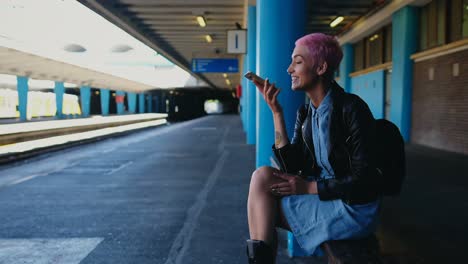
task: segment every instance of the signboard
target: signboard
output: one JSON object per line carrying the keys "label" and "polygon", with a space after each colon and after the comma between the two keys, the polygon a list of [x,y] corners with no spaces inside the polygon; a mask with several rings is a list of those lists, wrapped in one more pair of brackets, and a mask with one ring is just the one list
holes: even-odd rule
{"label": "signboard", "polygon": [[247,34],[246,30],[228,30],[227,33],[227,53],[234,54],[244,54],[246,53],[247,41]]}
{"label": "signboard", "polygon": [[238,64],[238,59],[234,58],[193,58],[192,61],[192,71],[197,72],[204,73],[202,72],[211,73],[237,73],[239,70]]}

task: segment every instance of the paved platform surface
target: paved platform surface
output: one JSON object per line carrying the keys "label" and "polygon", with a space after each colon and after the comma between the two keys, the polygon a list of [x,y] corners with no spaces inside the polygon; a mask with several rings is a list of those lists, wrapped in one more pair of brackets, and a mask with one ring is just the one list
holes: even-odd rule
{"label": "paved platform surface", "polygon": [[[15,164],[0,167],[0,263],[247,263],[244,242],[248,237],[246,202],[251,172],[255,169],[255,148],[246,144],[239,117],[233,115],[211,116],[127,135],[44,155]],[[382,223],[379,235],[388,263],[464,263],[462,254],[467,244],[468,200],[466,196],[468,185],[468,161],[466,156],[443,152],[411,145],[408,149],[409,173],[404,192],[399,198],[385,200]],[[326,263],[323,259],[307,258],[288,259],[283,240],[277,263]]]}

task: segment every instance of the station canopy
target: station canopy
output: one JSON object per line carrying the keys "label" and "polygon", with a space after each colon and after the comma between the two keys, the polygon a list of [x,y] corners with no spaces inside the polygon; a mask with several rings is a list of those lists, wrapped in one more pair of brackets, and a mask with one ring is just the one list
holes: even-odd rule
{"label": "station canopy", "polygon": [[[242,56],[227,53],[227,39],[228,31],[246,27],[246,11],[249,4],[256,5],[256,0],[116,0],[79,0],[79,1],[148,45],[157,49],[172,61],[181,67],[190,71],[194,59],[201,58],[239,58],[240,65]],[[391,0],[308,0],[307,21],[305,28],[306,33],[320,32],[337,35],[341,33],[366,14],[387,4]],[[229,73],[197,72],[196,75],[210,86],[218,88],[232,88],[235,84],[240,82],[242,74],[236,73]],[[340,16],[344,17],[342,22],[332,28],[330,23]],[[205,25],[200,25],[200,19]],[[211,37],[207,42],[207,35]],[[284,0],[285,2],[294,0]],[[227,78],[231,82],[226,82]]]}
{"label": "station canopy", "polygon": [[143,91],[158,88],[166,88],[202,85],[207,85],[195,79],[189,72],[173,63],[156,51],[78,2],[69,0],[64,1],[58,0],[37,1],[33,0],[6,0],[0,2],[0,74],[20,75],[41,80],[63,81],[80,85],[90,85],[95,87],[129,91]]}
{"label": "station canopy", "polygon": [[[192,71],[193,59],[201,58],[238,59],[240,69],[242,55],[227,54],[227,30],[245,29],[247,4],[255,4],[254,0],[80,0],[49,0],[45,1],[29,0],[6,0],[0,2],[0,42],[1,50],[0,73],[17,74],[27,74],[35,78],[54,79],[58,77],[67,82],[89,83],[94,86],[106,85],[110,88],[125,90],[141,90],[189,86],[209,86],[214,88],[231,89],[241,80],[240,72],[224,73],[196,72]],[[347,30],[358,21],[391,1],[387,0],[330,0],[326,1],[309,0],[306,33],[321,32],[337,35]],[[25,69],[26,64],[10,57],[4,61],[4,54],[19,52],[17,51],[47,59]],[[58,64],[52,65],[52,61],[73,66],[80,66],[73,73],[63,76],[54,72],[45,72],[49,69],[62,68]],[[332,28],[329,23],[341,16],[344,21]]]}

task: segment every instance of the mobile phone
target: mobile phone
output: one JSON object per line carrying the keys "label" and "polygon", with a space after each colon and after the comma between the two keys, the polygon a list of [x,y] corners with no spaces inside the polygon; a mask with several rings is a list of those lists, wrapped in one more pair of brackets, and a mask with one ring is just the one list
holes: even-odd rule
{"label": "mobile phone", "polygon": [[252,81],[255,80],[261,84],[262,85],[264,85],[265,80],[254,73],[250,71],[246,72],[248,73],[245,73],[244,77],[246,77],[248,79]]}

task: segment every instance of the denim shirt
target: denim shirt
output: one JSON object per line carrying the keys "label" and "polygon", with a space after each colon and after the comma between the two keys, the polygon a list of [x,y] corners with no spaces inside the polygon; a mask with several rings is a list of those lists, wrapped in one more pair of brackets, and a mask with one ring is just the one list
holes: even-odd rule
{"label": "denim shirt", "polygon": [[[333,109],[333,100],[332,89],[329,89],[325,97],[316,109],[310,101],[310,108],[312,112],[312,135],[317,165],[321,168],[319,178],[326,179],[334,178],[335,174],[328,159],[328,148],[330,143],[329,132],[328,130],[331,118],[331,114]],[[356,219],[362,218],[363,221],[367,220],[368,216],[371,215],[376,214],[379,206],[379,198],[377,201],[364,205],[356,205],[350,206],[345,204],[348,209],[353,211],[352,213]]]}
{"label": "denim shirt", "polygon": [[328,151],[327,151],[330,140],[328,131],[333,104],[331,93],[332,93],[332,89],[329,89],[326,95],[318,107],[316,109],[310,101],[310,108],[312,112],[312,136],[314,147],[316,159],[318,165],[321,169],[319,177],[325,179],[334,178],[335,176],[333,169],[330,164],[328,160]]}

